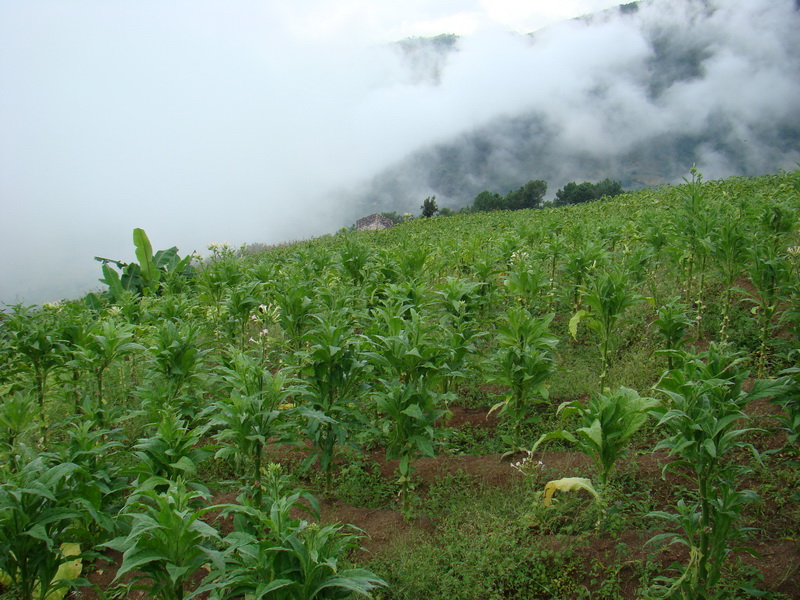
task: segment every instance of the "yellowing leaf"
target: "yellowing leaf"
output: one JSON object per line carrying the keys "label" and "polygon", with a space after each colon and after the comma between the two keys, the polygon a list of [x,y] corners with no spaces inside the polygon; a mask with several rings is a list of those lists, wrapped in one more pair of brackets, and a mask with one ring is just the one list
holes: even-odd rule
{"label": "yellowing leaf", "polygon": [[[62,579],[74,579],[80,576],[82,568],[82,558],[76,558],[76,559],[62,563],[59,567],[53,580],[54,581]],[[66,543],[61,545],[62,554],[66,557],[71,556],[78,556],[80,553],[80,545],[76,543]],[[51,590],[46,596],[46,600],[63,600],[70,587],[61,587],[55,590]]]}
{"label": "yellowing leaf", "polygon": [[[82,568],[82,558],[76,558],[76,559],[62,563],[59,567],[53,580],[53,582],[63,579],[74,579],[80,576]],[[75,556],[80,555],[80,545],[76,543],[66,543],[61,545],[60,549],[64,557]],[[46,595],[45,600],[62,600],[70,589],[67,587],[61,587],[57,589],[52,590]],[[0,572],[0,584],[6,587],[12,586],[12,580],[6,572]],[[34,597],[38,597],[39,593],[39,587],[38,583],[34,588]]]}
{"label": "yellowing leaf", "polygon": [[588,315],[587,311],[583,310],[578,310],[569,321],[569,329],[571,336],[572,334],[573,339],[577,339],[577,331],[578,325],[583,318]]}
{"label": "yellowing leaf", "polygon": [[551,505],[553,495],[556,490],[565,492],[583,489],[589,491],[599,502],[600,498],[599,495],[594,488],[590,480],[585,478],[572,477],[570,478],[564,478],[557,480],[550,481],[545,485],[543,503],[546,507]]}

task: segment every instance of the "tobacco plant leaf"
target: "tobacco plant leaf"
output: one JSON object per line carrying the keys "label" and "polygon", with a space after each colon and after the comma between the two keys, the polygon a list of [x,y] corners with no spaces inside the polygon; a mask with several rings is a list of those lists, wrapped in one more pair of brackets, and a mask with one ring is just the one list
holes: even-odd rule
{"label": "tobacco plant leaf", "polygon": [[545,485],[543,503],[546,506],[550,506],[552,502],[552,497],[555,491],[571,491],[584,489],[588,491],[599,501],[600,497],[589,479],[576,477],[569,477],[550,481]]}
{"label": "tobacco plant leaf", "polygon": [[[81,551],[80,544],[74,543],[63,543],[60,548],[64,557],[76,556],[78,558],[62,563],[59,567],[52,581],[55,582],[61,580],[74,580],[80,576],[82,569],[82,560],[79,556]],[[62,600],[66,595],[69,589],[68,585],[51,590],[46,595],[45,600]],[[0,571],[0,586],[9,587],[14,583],[7,573]],[[39,597],[39,588],[38,583],[34,589],[33,597]]]}

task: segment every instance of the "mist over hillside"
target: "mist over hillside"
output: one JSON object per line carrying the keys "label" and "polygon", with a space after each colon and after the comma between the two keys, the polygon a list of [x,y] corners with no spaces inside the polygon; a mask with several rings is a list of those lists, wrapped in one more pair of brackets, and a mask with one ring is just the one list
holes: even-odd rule
{"label": "mist over hillside", "polygon": [[548,181],[548,198],[567,182],[611,178],[631,189],[681,180],[695,162],[708,178],[756,174],[793,168],[800,157],[800,47],[798,2],[654,0],[624,5],[560,25],[485,48],[484,61],[475,60],[475,41],[447,36],[406,41],[399,46],[414,81],[429,86],[430,95],[462,94],[469,104],[471,88],[459,88],[463,62],[471,64],[475,80],[483,80],[490,93],[481,101],[501,104],[498,116],[409,154],[358,188],[341,192],[352,201],[352,214],[388,210],[417,212],[422,198],[435,193],[440,206],[459,207],[469,204],[484,189],[503,194],[534,178]]}
{"label": "mist over hillside", "polygon": [[276,244],[331,233],[374,211],[419,212],[422,200],[435,193],[439,207],[467,206],[484,188],[503,195],[533,179],[547,181],[549,199],[568,181],[620,180],[627,189],[680,180],[696,162],[707,179],[793,169],[800,158],[800,14],[797,0],[647,0],[564,21],[592,7],[611,6],[613,0],[488,3],[483,1],[379,3],[362,0],[324,0],[141,3],[135,0],[0,3],[0,285],[0,304],[39,303],[77,295],[99,287],[100,268],[93,256],[135,260],[131,231],[144,228],[156,249],[178,246],[181,256],[206,250],[211,242]]}

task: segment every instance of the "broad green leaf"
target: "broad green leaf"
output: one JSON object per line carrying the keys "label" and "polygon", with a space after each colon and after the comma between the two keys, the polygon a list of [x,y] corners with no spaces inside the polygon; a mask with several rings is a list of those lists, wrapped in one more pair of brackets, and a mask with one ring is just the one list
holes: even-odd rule
{"label": "broad green leaf", "polygon": [[433,457],[435,453],[431,440],[422,436],[415,436],[411,439],[416,445],[419,448],[420,452],[426,456]]}
{"label": "broad green leaf", "polygon": [[418,420],[423,420],[424,416],[418,404],[412,404],[403,410],[401,413]]}
{"label": "broad green leaf", "polygon": [[99,280],[109,286],[109,291],[114,299],[115,300],[119,300],[124,294],[124,289],[118,273],[107,264],[102,264],[102,270],[104,275],[103,279]]}
{"label": "broad green leaf", "polygon": [[160,271],[156,267],[153,257],[153,251],[152,246],[144,230],[140,228],[135,228],[133,234],[133,240],[136,247],[136,255],[139,262],[140,271],[145,283],[148,287],[152,287],[159,282]]}
{"label": "broad green leaf", "polygon": [[599,419],[594,419],[591,425],[588,427],[577,428],[577,432],[581,433],[589,440],[593,443],[598,450],[602,449],[604,441],[603,438],[603,431]]}
{"label": "broad green leaf", "polygon": [[563,439],[568,441],[572,443],[576,443],[577,441],[573,434],[566,430],[559,430],[550,432],[541,436],[532,447],[531,452],[534,452],[539,446],[543,442],[555,439]]}
{"label": "broad green leaf", "polygon": [[122,564],[115,577],[115,581],[119,579],[124,574],[141,566],[156,561],[168,559],[163,553],[153,549],[148,549],[135,550],[129,554],[126,551]]}

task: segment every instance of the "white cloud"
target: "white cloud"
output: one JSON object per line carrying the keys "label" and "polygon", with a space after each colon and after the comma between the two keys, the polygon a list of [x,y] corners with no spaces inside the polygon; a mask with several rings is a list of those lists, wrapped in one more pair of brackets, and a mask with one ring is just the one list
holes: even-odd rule
{"label": "white cloud", "polygon": [[[0,2],[0,273],[0,302],[49,300],[93,285],[100,271],[93,255],[132,259],[131,230],[144,226],[157,249],[177,245],[183,253],[204,249],[210,241],[273,242],[332,231],[339,227],[335,207],[324,204],[330,192],[365,180],[419,148],[480,127],[497,117],[535,109],[557,130],[556,149],[592,151],[628,147],[646,135],[701,126],[720,106],[746,124],[770,114],[792,115],[800,83],[784,72],[796,49],[783,48],[794,22],[784,16],[792,1],[737,0],[712,23],[714,54],[706,63],[706,78],[678,84],[656,104],[648,97],[646,63],[650,49],[640,30],[650,22],[675,20],[694,5],[682,0],[642,9],[635,20],[610,19],[590,27],[576,22],[550,27],[537,35],[535,44],[506,30],[533,31],[558,20],[608,7],[613,2],[527,2],[463,0],[390,2],[386,0],[211,1],[99,0]],[[459,41],[459,51],[445,59],[438,85],[414,77],[390,41],[409,36],[475,32]],[[780,33],[775,38],[750,34],[766,30]]]}

